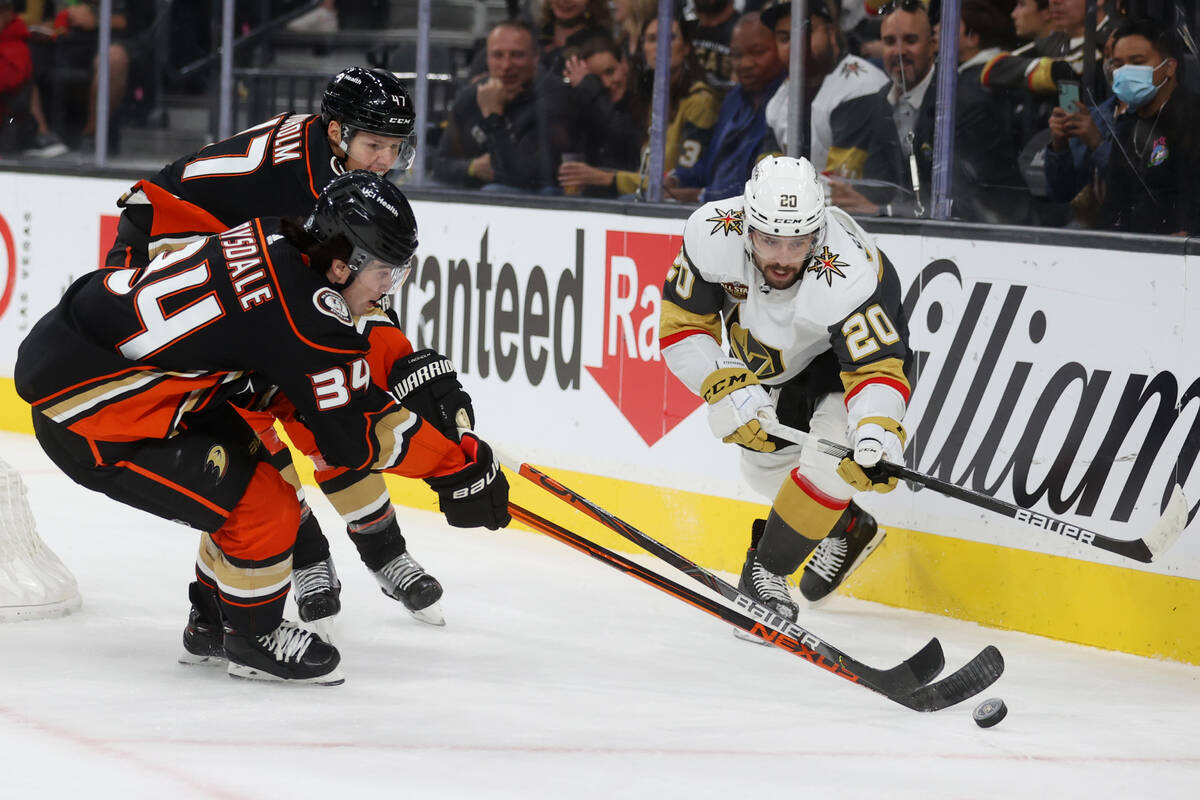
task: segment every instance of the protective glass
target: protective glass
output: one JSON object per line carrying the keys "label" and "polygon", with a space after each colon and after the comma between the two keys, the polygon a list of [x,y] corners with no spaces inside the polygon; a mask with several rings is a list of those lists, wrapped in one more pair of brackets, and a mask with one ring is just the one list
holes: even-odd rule
{"label": "protective glass", "polygon": [[776,264],[789,267],[801,267],[808,261],[813,249],[815,238],[815,232],[796,236],[784,236],[765,233],[750,227],[749,238],[751,251],[759,267],[766,267]]}
{"label": "protective glass", "polygon": [[355,247],[347,263],[350,269],[358,275],[359,279],[379,284],[375,287],[386,294],[388,294],[398,289],[411,272],[416,262],[416,254],[412,255],[403,264],[396,264],[379,258],[359,247]]}

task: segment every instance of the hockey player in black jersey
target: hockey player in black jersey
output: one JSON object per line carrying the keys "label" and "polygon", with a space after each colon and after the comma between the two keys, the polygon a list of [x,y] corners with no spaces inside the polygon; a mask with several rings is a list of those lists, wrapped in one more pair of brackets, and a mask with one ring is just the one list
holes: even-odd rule
{"label": "hockey player in black jersey", "polygon": [[358,170],[333,180],[303,227],[279,218],[258,218],[164,256],[144,268],[92,271],[69,287],[60,304],[37,323],[20,346],[15,371],[16,391],[32,405],[35,434],[51,459],[75,481],[129,505],[205,532],[205,562],[215,580],[231,676],[330,684],[342,682],[337,648],[283,618],[300,509],[294,490],[267,461],[260,439],[230,403],[251,388],[274,387],[289,401],[330,464],[423,478],[438,493],[441,509],[452,526],[500,528],[507,524],[507,483],[487,445],[470,433],[457,443],[400,405],[371,378],[368,342],[353,322],[393,290],[410,268],[416,245],[415,219],[401,191],[376,175]]}
{"label": "hockey player in black jersey", "polygon": [[[307,216],[320,189],[342,171],[362,168],[384,175],[392,167],[406,171],[412,162],[413,107],[405,87],[391,72],[352,66],[333,77],[325,90],[320,115],[283,114],[165,166],[155,177],[138,183],[118,202],[123,208],[117,237],[107,259],[108,267],[144,266],[157,254],[176,249],[201,236],[218,233],[256,216]],[[350,536],[385,595],[400,601],[415,619],[435,625],[445,624],[439,602],[443,586],[413,558],[397,523],[383,478],[368,471],[318,470],[316,480],[345,521]],[[271,451],[271,461],[296,488],[302,506],[301,528],[294,555],[293,589],[300,617],[329,637],[333,618],[341,611],[340,584],[327,541],[307,503],[287,447],[274,433],[272,414],[242,411]],[[196,663],[222,656],[219,619],[203,611],[213,605],[205,595],[212,583],[201,560],[197,562],[197,583],[190,588],[192,607],[184,637],[183,663]],[[416,358],[406,338],[378,308],[363,325],[375,353],[391,354],[399,371]],[[457,390],[469,412],[469,401],[452,371],[438,375],[438,392]],[[297,423],[285,426],[293,443],[307,436]],[[375,364],[377,374],[387,376],[394,368],[391,362]]]}
{"label": "hockey player in black jersey", "polygon": [[[798,610],[785,581],[812,554],[799,583],[802,593],[809,601],[821,601],[882,541],[875,520],[851,500],[859,491],[891,491],[897,480],[880,481],[872,468],[882,458],[898,463],[906,435],[901,424],[909,397],[907,328],[895,269],[870,236],[843,210],[828,206],[812,165],[805,159],[767,157],[756,165],[742,196],[710,202],[693,213],[686,224],[681,252],[666,277],[660,326],[663,358],[676,377],[707,400],[711,430],[724,441],[742,446],[742,473],[755,491],[774,500],[768,518],[754,523],[739,588],[793,620]],[[850,445],[855,454],[840,464],[811,446],[791,446],[770,436],[760,422],[763,414],[822,438]]]}

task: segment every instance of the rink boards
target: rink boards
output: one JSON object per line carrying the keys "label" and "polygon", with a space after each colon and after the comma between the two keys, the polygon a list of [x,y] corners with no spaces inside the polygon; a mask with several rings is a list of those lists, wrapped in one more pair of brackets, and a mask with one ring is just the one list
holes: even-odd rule
{"label": "rink boards", "polygon": [[[1200,446],[1195,348],[1200,339],[1189,289],[1195,265],[1183,241],[892,224],[878,230],[879,243],[899,270],[920,370],[907,420],[913,468],[1116,538],[1138,538],[1154,523],[1169,487],[1178,479],[1193,504],[1200,499],[1200,480],[1190,477]],[[452,357],[474,399],[480,434],[706,566],[735,572],[741,565],[751,520],[765,512],[764,501],[740,485],[736,450],[711,438],[700,401],[671,376],[659,356],[656,333],[663,275],[679,247],[683,216],[639,216],[614,206],[590,211],[477,204],[475,198],[419,197],[414,204],[420,223],[419,265],[397,299],[403,327],[417,347],[434,347]],[[1128,652],[1200,663],[1200,539],[1190,527],[1172,550],[1151,566],[1138,564],[947,498],[902,487],[889,495],[860,498],[890,534],[843,591],[866,599]],[[12,367],[20,338],[74,278],[95,267],[115,232],[115,199],[133,180],[0,173],[0,428],[29,431],[28,410],[12,392]],[[611,546],[626,543],[515,476],[513,498]],[[422,483],[394,479],[396,501],[431,508],[435,502]]]}

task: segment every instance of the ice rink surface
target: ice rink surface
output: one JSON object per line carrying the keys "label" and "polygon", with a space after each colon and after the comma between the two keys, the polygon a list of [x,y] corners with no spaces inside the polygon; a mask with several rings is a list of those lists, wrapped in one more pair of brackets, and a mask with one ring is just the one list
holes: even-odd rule
{"label": "ice rink surface", "polygon": [[[938,635],[953,670],[990,642],[1003,650],[1006,675],[976,700],[929,715],[911,711],[779,651],[736,640],[729,626],[543,536],[515,530],[495,533],[449,529],[436,514],[398,509],[412,552],[445,586],[446,628],[424,626],[378,592],[324,498],[312,499],[342,573],[344,608],[335,631],[347,682],[339,687],[291,686],[229,679],[222,668],[176,664],[197,536],[78,487],[55,471],[31,437],[0,432],[0,455],[24,475],[41,536],[77,576],[84,601],[81,611],[69,617],[0,625],[0,798],[741,798],[796,797],[895,798],[1200,798],[1200,668],[1113,653],[837,597],[818,611],[802,610],[801,624],[866,663],[889,668]],[[981,730],[970,719],[978,699],[1003,696],[1010,713],[996,728]],[[574,512],[564,505],[553,517],[570,529]],[[611,509],[636,524],[637,509]],[[663,564],[663,573],[693,585]]]}

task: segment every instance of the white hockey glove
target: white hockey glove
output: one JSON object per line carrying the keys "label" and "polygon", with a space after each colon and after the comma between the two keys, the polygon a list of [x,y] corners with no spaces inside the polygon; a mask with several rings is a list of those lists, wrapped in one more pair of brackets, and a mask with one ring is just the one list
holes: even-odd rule
{"label": "white hockey glove", "polygon": [[884,478],[876,468],[881,459],[896,464],[902,463],[902,454],[906,433],[900,423],[887,417],[865,417],[850,433],[850,443],[854,450],[853,458],[846,457],[840,463],[836,472],[848,483],[859,491],[871,490],[882,493],[890,492],[897,486],[896,477]]}
{"label": "white hockey glove", "polygon": [[776,448],[757,418],[758,412],[765,408],[773,410],[770,398],[755,374],[750,371],[740,359],[724,358],[717,362],[718,368],[706,377],[701,386],[701,393],[708,405],[708,421],[713,434],[728,443],[734,443],[759,452],[773,452]]}

